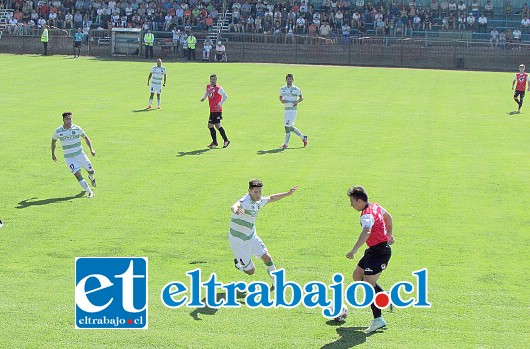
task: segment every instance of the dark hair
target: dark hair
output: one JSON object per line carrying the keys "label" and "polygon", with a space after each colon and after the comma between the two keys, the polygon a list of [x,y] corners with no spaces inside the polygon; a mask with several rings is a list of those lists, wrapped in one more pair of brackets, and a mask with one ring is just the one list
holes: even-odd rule
{"label": "dark hair", "polygon": [[72,114],[72,112],[68,111],[67,112],[63,112],[62,115],[63,118],[68,117],[66,116],[71,116]]}
{"label": "dark hair", "polygon": [[348,190],[348,196],[352,197],[357,200],[360,199],[363,201],[368,202],[368,195],[364,188],[361,186],[354,186]]}
{"label": "dark hair", "polygon": [[214,77],[218,77],[217,76],[216,74],[212,74],[211,73],[210,78]]}
{"label": "dark hair", "polygon": [[286,77],[286,79],[289,78],[289,77],[294,79],[294,78],[293,74],[287,74]]}
{"label": "dark hair", "polygon": [[263,182],[261,180],[257,179],[251,179],[249,182],[249,190],[256,187],[263,187]]}

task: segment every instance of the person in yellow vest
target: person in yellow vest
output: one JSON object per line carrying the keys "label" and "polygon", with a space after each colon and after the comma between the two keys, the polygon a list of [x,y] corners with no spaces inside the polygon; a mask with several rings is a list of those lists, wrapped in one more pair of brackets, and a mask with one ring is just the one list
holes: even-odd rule
{"label": "person in yellow vest", "polygon": [[49,38],[48,29],[50,28],[46,25],[45,24],[41,37],[41,42],[43,43],[44,51],[44,55],[47,55],[48,53],[47,49]]}
{"label": "person in yellow vest", "polygon": [[154,35],[149,28],[144,36],[144,41],[146,49],[145,52],[145,58],[147,59],[150,54],[150,58],[153,59],[154,55],[153,51],[154,39]]}
{"label": "person in yellow vest", "polygon": [[194,36],[192,32],[191,31],[189,35],[187,38],[188,56],[188,60],[195,60],[195,48],[197,41],[196,37]]}

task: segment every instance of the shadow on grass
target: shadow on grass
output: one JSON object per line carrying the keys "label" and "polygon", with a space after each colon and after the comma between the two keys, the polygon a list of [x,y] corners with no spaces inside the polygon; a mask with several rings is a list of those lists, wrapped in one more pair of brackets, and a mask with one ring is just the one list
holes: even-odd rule
{"label": "shadow on grass", "polygon": [[265,150],[258,150],[257,153],[258,155],[262,155],[278,153],[285,151],[287,149],[281,148],[273,148],[275,149]]}
{"label": "shadow on grass", "polygon": [[[367,334],[363,331],[366,327],[340,327],[335,330],[340,336],[340,338],[333,342],[327,344],[321,347],[321,349],[344,349],[351,348],[358,345],[366,342],[366,338],[380,331],[381,330]],[[342,324],[341,322],[337,322],[333,320],[330,320],[325,323],[331,326],[337,326]]]}
{"label": "shadow on grass", "polygon": [[211,150],[212,149],[207,148],[205,149],[200,149],[187,152],[179,152],[177,156],[178,157],[186,156],[191,155],[200,155],[207,152]]}
{"label": "shadow on grass", "polygon": [[509,115],[513,115],[520,114],[520,112],[516,111],[511,111],[506,113]]}
{"label": "shadow on grass", "polygon": [[154,109],[142,108],[144,109],[140,109],[132,110],[133,113],[143,112],[147,112],[154,111]]}
{"label": "shadow on grass", "polygon": [[[14,208],[21,209],[26,208],[32,206],[39,206],[51,204],[61,202],[68,201],[83,197],[85,193],[85,191],[81,191],[80,193],[74,196],[63,197],[59,198],[52,198],[40,200],[35,200],[36,198],[32,198],[24,200],[18,203],[18,204],[19,205]],[[34,200],[36,201],[31,201]]]}
{"label": "shadow on grass", "polygon": [[[197,308],[190,313],[190,316],[195,320],[203,320],[198,316],[201,315],[215,315],[219,309],[208,307],[207,305],[203,306],[205,307]],[[237,293],[236,297],[238,300],[240,304],[245,304],[244,301],[240,300],[241,298],[245,298],[246,296],[246,292],[241,292],[237,291]],[[219,302],[222,300],[226,300],[226,293],[217,293],[216,296],[216,301]],[[206,299],[207,298],[203,298],[200,302],[205,303]]]}

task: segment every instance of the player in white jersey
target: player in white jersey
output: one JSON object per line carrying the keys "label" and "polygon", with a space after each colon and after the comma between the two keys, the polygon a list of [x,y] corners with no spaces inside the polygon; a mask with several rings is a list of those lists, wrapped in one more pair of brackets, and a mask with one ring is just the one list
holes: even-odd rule
{"label": "player in white jersey", "polygon": [[269,274],[276,269],[271,257],[265,245],[256,233],[255,222],[260,209],[268,203],[277,201],[294,193],[298,188],[298,186],[294,186],[287,192],[271,195],[266,197],[262,197],[262,181],[258,179],[254,179],[249,182],[249,189],[247,194],[231,206],[232,214],[228,238],[234,257],[235,267],[249,275],[255,274],[255,267],[251,257],[253,255],[262,259],[266,266]]}
{"label": "player in white jersey", "polygon": [[94,176],[95,172],[89,160],[83,150],[80,138],[83,138],[88,146],[93,157],[96,153],[92,146],[90,139],[88,137],[80,127],[72,123],[72,112],[65,112],[62,114],[63,120],[63,125],[57,128],[54,132],[51,143],[52,160],[57,162],[57,158],[55,154],[56,144],[58,138],[61,142],[66,163],[70,170],[75,176],[79,182],[79,183],[88,194],[89,199],[94,196],[94,194],[81,174],[81,166],[89,173],[89,178],[93,187],[96,187],[96,181]]}
{"label": "player in white jersey", "polygon": [[286,81],[287,84],[281,87],[279,96],[280,102],[284,104],[284,112],[285,140],[284,144],[280,148],[284,149],[288,147],[290,136],[290,132],[292,131],[301,138],[305,148],[307,145],[307,136],[302,134],[302,132],[294,126],[296,119],[297,105],[304,100],[303,99],[301,90],[293,84],[294,80],[293,74],[286,74]]}
{"label": "player in white jersey", "polygon": [[154,95],[156,93],[157,95],[158,109],[161,109],[161,99],[162,86],[165,86],[166,82],[166,68],[162,66],[162,62],[161,59],[157,59],[157,63],[156,66],[152,66],[147,82],[148,87],[150,84],[150,91],[149,104],[147,109],[151,109]]}

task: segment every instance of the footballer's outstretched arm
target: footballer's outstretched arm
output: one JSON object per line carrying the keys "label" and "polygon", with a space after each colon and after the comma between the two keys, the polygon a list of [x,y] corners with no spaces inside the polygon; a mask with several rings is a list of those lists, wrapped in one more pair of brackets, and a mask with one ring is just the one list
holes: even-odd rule
{"label": "footballer's outstretched arm", "polygon": [[388,244],[390,244],[390,245],[394,243],[393,231],[392,216],[386,210],[383,214],[383,218],[385,222],[385,225],[387,230],[388,240]]}
{"label": "footballer's outstretched arm", "polygon": [[239,214],[237,215],[244,213],[244,209],[241,206],[241,205],[240,201],[238,201],[231,206],[231,211],[235,214]]}
{"label": "footballer's outstretched arm", "polygon": [[269,200],[269,202],[274,202],[282,199],[293,194],[299,187],[298,186],[294,186],[287,192],[270,195]]}
{"label": "footballer's outstretched arm", "polygon": [[369,236],[371,231],[371,227],[364,227],[359,236],[357,241],[352,249],[346,256],[347,258],[352,259],[357,252],[359,248],[361,248],[363,245],[367,240]]}

